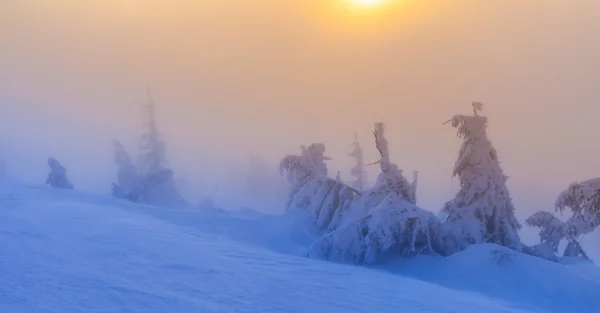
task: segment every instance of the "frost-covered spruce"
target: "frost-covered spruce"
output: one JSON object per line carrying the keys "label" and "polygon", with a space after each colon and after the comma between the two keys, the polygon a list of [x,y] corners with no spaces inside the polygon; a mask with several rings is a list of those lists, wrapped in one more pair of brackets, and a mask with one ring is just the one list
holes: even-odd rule
{"label": "frost-covered spruce", "polygon": [[374,163],[380,165],[381,171],[377,179],[374,187],[363,193],[363,200],[367,209],[378,205],[391,193],[395,193],[399,195],[406,201],[415,205],[416,200],[417,172],[414,172],[413,183],[409,183],[407,179],[403,175],[403,171],[395,164],[390,161],[388,142],[384,135],[385,127],[384,123],[376,123],[375,128],[374,135],[377,148],[381,156],[380,160]]}
{"label": "frost-covered spruce", "polygon": [[318,227],[324,230],[333,230],[343,223],[344,215],[351,209],[352,204],[359,194],[356,190],[336,180],[327,177],[327,166],[324,161],[331,159],[324,155],[326,147],[321,143],[316,143],[306,147],[302,146],[302,155],[288,155],[280,163],[280,172],[286,175],[288,182],[293,186],[286,206],[287,210],[307,210]]}
{"label": "frost-covered spruce", "polygon": [[163,207],[176,208],[188,207],[188,204],[176,187],[173,177],[173,171],[167,167],[166,150],[165,142],[161,139],[161,135],[158,130],[157,123],[155,116],[155,105],[150,97],[148,105],[144,106],[145,118],[145,131],[142,137],[141,154],[139,167],[139,178],[128,197],[141,203]]}
{"label": "frost-covered spruce", "polygon": [[352,144],[353,150],[348,154],[356,160],[356,164],[351,170],[351,175],[355,177],[355,179],[352,183],[352,187],[362,192],[366,187],[366,177],[367,173],[366,173],[364,161],[363,150],[358,141],[357,135],[355,133],[355,139]]}
{"label": "frost-covered spruce", "polygon": [[131,192],[133,187],[138,183],[139,177],[138,171],[125,147],[118,141],[113,141],[114,153],[114,162],[117,167],[117,182],[113,184],[113,196],[119,198],[126,198],[126,195]]}
{"label": "frost-covered spruce", "polygon": [[[417,174],[413,173],[415,181],[411,184],[403,177],[402,172],[396,165],[390,162],[387,140],[384,135],[384,124],[377,123],[374,134],[377,148],[382,158],[377,162],[381,167],[382,171],[374,188],[362,194],[360,200],[353,204],[358,208],[366,208],[367,213],[354,219],[316,241],[309,249],[308,256],[327,260],[342,262],[371,263],[378,262],[388,257],[406,257],[421,254],[441,254],[443,250],[439,234],[439,221],[436,216],[415,206],[415,198]],[[362,210],[353,210],[357,213]]]}
{"label": "frost-covered spruce", "polygon": [[460,177],[460,189],[454,199],[446,203],[442,209],[445,219],[443,234],[444,243],[448,253],[452,253],[463,250],[470,244],[485,243],[494,243],[517,250],[521,250],[521,243],[518,232],[521,226],[515,217],[514,208],[506,183],[507,179],[500,165],[497,153],[486,134],[487,118],[478,114],[482,107],[480,103],[474,102],[474,115],[456,115],[450,121],[452,126],[458,128],[458,135],[463,141],[452,175]]}
{"label": "frost-covered spruce", "polygon": [[440,254],[443,250],[439,235],[439,221],[435,215],[423,210],[408,202],[397,194],[391,193],[377,206],[373,208],[362,218],[343,226],[319,239],[309,247],[307,257],[339,262],[348,262],[370,264],[380,262],[391,257],[408,257],[425,254],[430,255]]}
{"label": "frost-covered spruce", "polygon": [[48,160],[48,165],[50,168],[50,172],[47,177],[45,183],[50,185],[55,188],[68,189],[74,189],[73,185],[69,181],[66,172],[67,172],[66,168],[54,157],[50,157]]}

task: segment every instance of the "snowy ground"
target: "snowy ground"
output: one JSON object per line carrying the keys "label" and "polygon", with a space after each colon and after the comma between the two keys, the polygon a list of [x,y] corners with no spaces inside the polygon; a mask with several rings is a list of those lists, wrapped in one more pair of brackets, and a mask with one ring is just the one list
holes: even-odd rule
{"label": "snowy ground", "polygon": [[580,264],[564,266],[521,255],[514,256],[512,262],[497,265],[489,252],[500,248],[492,245],[477,246],[446,259],[422,258],[399,262],[380,268],[368,268],[322,262],[301,257],[313,235],[298,216],[268,216],[248,211],[234,213],[177,211],[141,206],[99,196],[10,183],[0,185],[0,312],[14,313],[117,312],[262,312],[378,312],[477,312],[598,312],[600,305],[600,271],[594,265]]}

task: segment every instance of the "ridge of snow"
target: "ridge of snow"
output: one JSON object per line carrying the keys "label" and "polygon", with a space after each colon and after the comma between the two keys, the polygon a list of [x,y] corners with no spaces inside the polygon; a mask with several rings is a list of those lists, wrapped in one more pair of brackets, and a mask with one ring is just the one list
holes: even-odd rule
{"label": "ridge of snow", "polygon": [[[523,298],[547,295],[558,298],[566,295],[573,305],[570,312],[595,312],[600,294],[598,282],[565,269],[563,265],[519,255],[515,263],[496,268],[489,264],[489,250],[501,249],[494,245],[474,246],[447,259],[416,258],[397,268],[381,270],[330,263],[295,256],[296,248],[306,247],[311,237],[300,216],[267,216],[248,210],[237,212],[211,212],[163,209],[75,191],[0,182],[0,312],[23,313],[72,312],[183,312],[379,312],[477,312],[563,312],[565,301],[557,301],[555,309],[535,297],[526,303],[483,287],[513,287],[507,283],[522,284]],[[523,281],[523,277],[548,283],[552,281],[549,270],[557,272],[555,286],[538,292],[524,289],[537,283],[533,280]],[[511,276],[510,266],[520,270]],[[486,278],[499,280],[485,284]]]}

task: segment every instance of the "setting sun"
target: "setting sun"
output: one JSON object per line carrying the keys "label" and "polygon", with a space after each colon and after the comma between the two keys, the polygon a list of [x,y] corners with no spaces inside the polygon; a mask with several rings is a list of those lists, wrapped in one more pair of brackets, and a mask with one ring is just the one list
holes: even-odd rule
{"label": "setting sun", "polygon": [[352,3],[357,6],[364,7],[371,7],[383,4],[384,3],[388,1],[386,0],[348,0]]}

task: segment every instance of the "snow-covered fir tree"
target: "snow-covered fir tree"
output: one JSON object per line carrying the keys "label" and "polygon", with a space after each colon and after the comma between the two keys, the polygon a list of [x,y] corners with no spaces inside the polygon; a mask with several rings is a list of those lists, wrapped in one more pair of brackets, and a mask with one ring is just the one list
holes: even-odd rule
{"label": "snow-covered fir tree", "polygon": [[355,179],[352,183],[352,186],[359,191],[363,191],[366,187],[366,182],[367,176],[366,178],[367,173],[365,169],[365,165],[364,161],[363,150],[358,140],[358,137],[355,132],[355,139],[352,145],[353,150],[348,154],[356,160],[356,164],[350,171],[351,175],[355,177]]}
{"label": "snow-covered fir tree", "polygon": [[293,186],[286,206],[287,210],[301,210],[308,211],[318,227],[324,230],[331,230],[336,228],[341,224],[354,201],[360,193],[353,188],[331,178],[327,177],[328,170],[325,161],[331,159],[325,156],[325,145],[321,143],[314,143],[307,147],[301,146],[301,155],[289,155],[283,158],[280,164],[281,174],[286,176],[288,182]]}
{"label": "snow-covered fir tree", "polygon": [[146,204],[158,206],[176,208],[187,207],[188,203],[179,192],[176,187],[173,178],[174,174],[172,170],[167,167],[166,146],[158,129],[155,113],[155,104],[151,97],[149,97],[149,103],[143,107],[145,116],[145,130],[142,136],[141,155],[139,159],[138,171],[139,179],[128,196],[131,200]]}
{"label": "snow-covered fir tree", "polygon": [[463,141],[452,175],[460,177],[460,189],[454,199],[445,204],[442,210],[445,216],[443,239],[448,252],[451,253],[465,249],[469,244],[486,243],[494,243],[517,250],[521,250],[521,243],[518,231],[521,227],[515,216],[515,210],[506,183],[508,177],[504,174],[499,161],[497,153],[486,134],[487,118],[478,114],[482,107],[481,103],[473,102],[474,115],[455,115],[450,121],[452,126],[458,128],[458,135]]}
{"label": "snow-covered fir tree", "polygon": [[144,126],[145,130],[142,136],[142,143],[140,147],[141,151],[140,162],[140,167],[143,174],[149,175],[154,174],[166,168],[166,146],[158,129],[155,113],[155,104],[151,97],[148,103],[143,108],[145,121]]}
{"label": "snow-covered fir tree", "polygon": [[48,157],[48,165],[50,169],[50,172],[47,177],[45,183],[55,188],[68,189],[73,189],[73,185],[69,181],[66,173],[67,171],[65,167],[61,165],[61,164],[57,159],[53,157]]}
{"label": "snow-covered fir tree", "polygon": [[380,154],[381,159],[373,164],[380,164],[381,172],[377,179],[374,187],[364,192],[367,198],[366,207],[372,207],[377,206],[390,193],[395,193],[408,202],[414,204],[416,203],[416,173],[414,177],[415,181],[411,184],[403,175],[403,170],[390,161],[388,142],[384,135],[385,127],[384,123],[376,123],[374,134],[376,147]]}
{"label": "snow-covered fir tree", "polygon": [[403,176],[398,166],[390,161],[387,141],[384,135],[385,126],[381,123],[377,123],[374,132],[376,146],[382,158],[377,162],[380,166],[382,171],[374,188],[362,194],[361,198],[354,204],[353,208],[365,208],[366,211],[355,209],[355,213],[364,213],[354,220],[344,224],[338,229],[324,236],[311,245],[307,256],[311,257],[335,261],[349,261],[359,263],[371,264],[393,256],[407,257],[419,254],[443,254],[439,233],[440,223],[435,215],[415,206],[415,198],[416,183],[410,184]]}
{"label": "snow-covered fir tree", "polygon": [[130,194],[135,185],[139,182],[139,176],[138,171],[125,147],[118,141],[113,141],[114,155],[114,162],[117,168],[117,182],[113,184],[113,196],[120,198],[127,198],[127,195]]}

